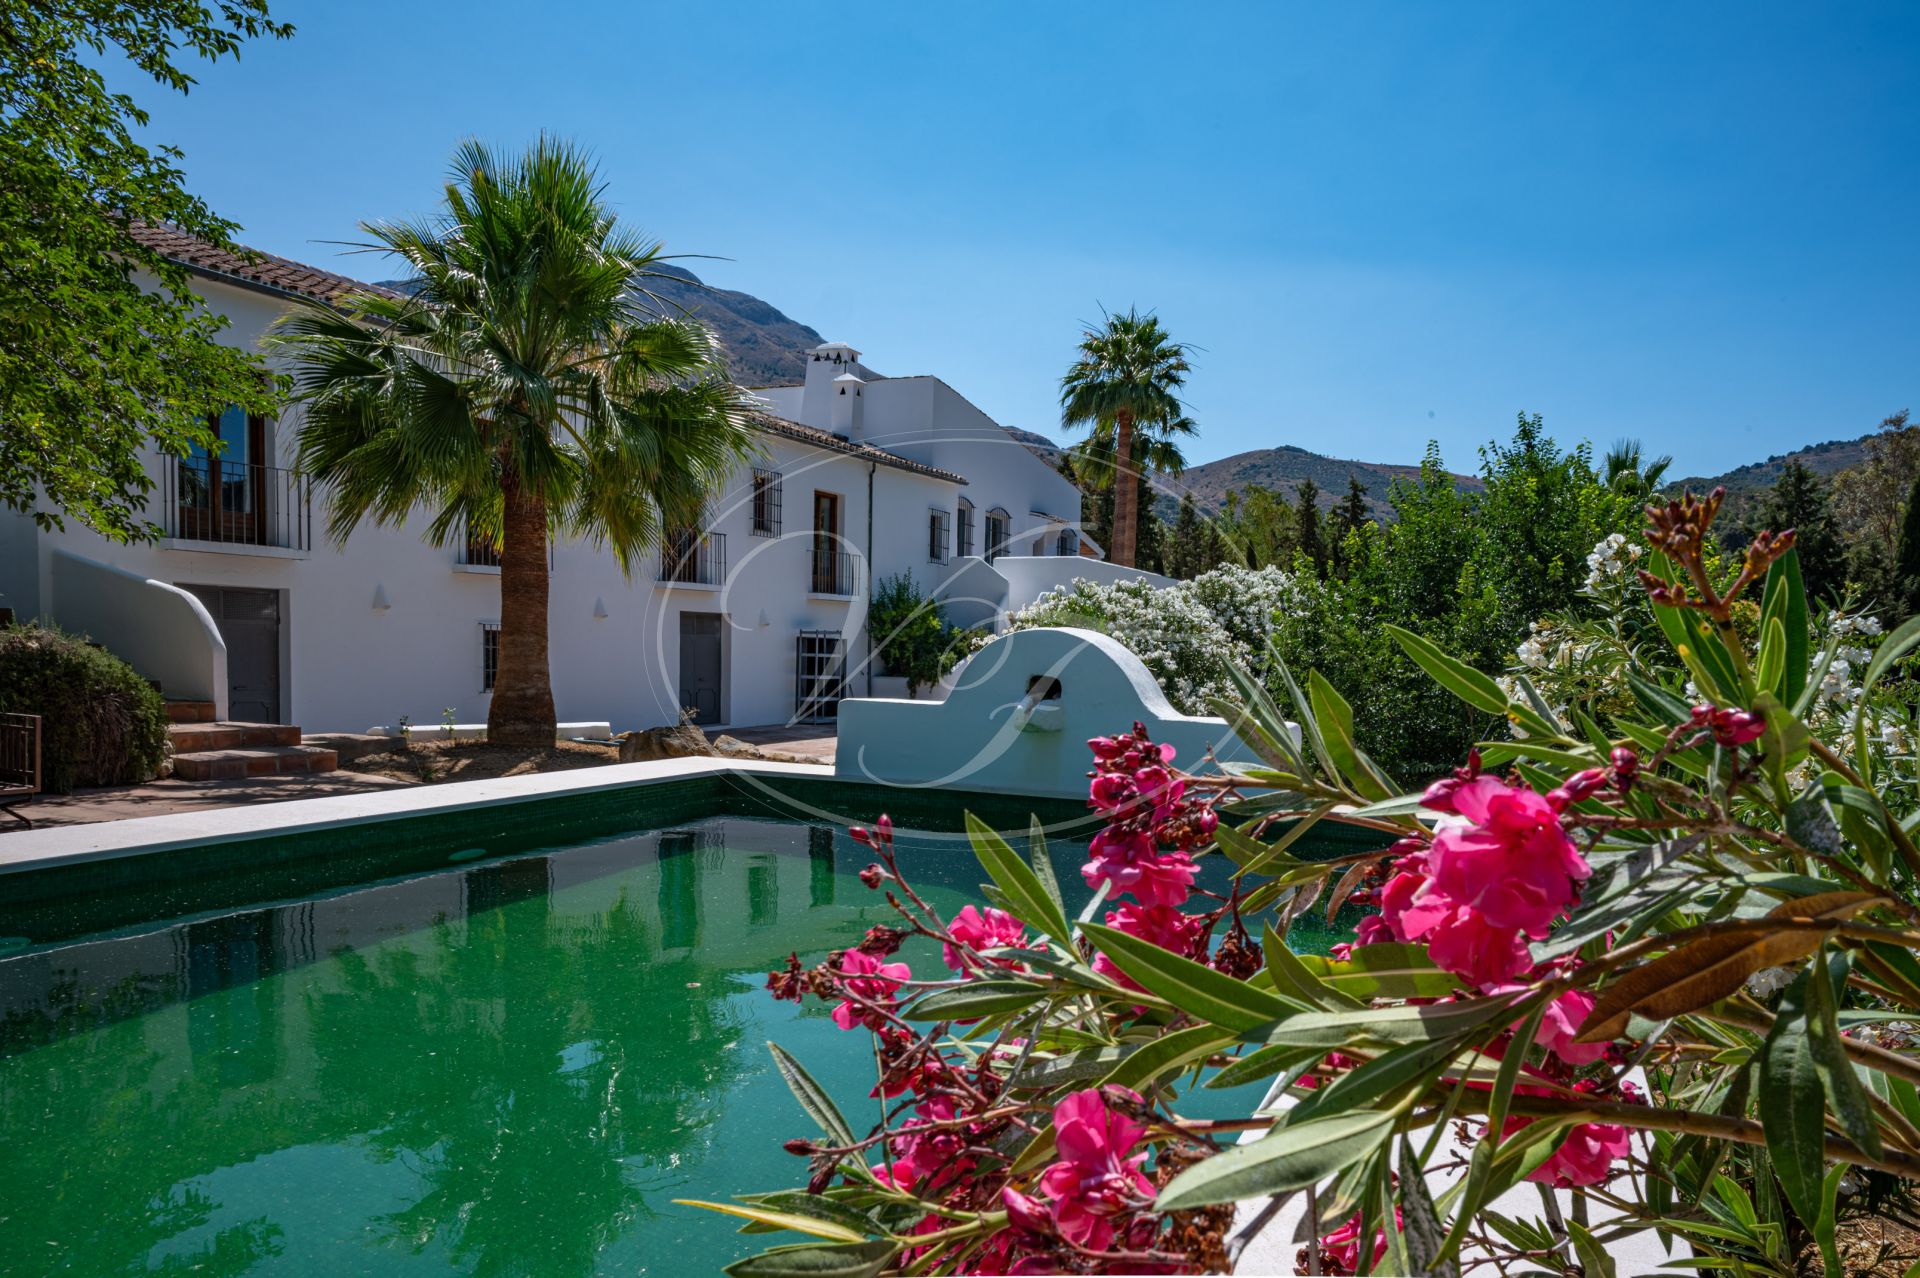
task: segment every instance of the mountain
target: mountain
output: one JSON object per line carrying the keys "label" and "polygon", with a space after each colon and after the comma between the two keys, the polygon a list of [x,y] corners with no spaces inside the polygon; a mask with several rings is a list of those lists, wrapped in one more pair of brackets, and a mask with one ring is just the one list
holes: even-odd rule
{"label": "mountain", "polygon": [[795,384],[804,378],[804,353],[827,340],[816,330],[792,319],[766,301],[745,292],[708,287],[690,270],[663,262],[653,268],[663,277],[646,280],[645,290],[664,303],[670,314],[683,308],[710,326],[727,351],[731,372],[738,383],[750,387]]}
{"label": "mountain", "polygon": [[1778,478],[1788,463],[1797,461],[1822,476],[1828,476],[1860,464],[1867,459],[1866,444],[1875,434],[1869,434],[1854,439],[1825,442],[1744,465],[1719,475],[1703,477],[1696,476],[1669,482],[1667,486],[1677,491],[1684,486],[1697,494],[1708,492],[1718,486],[1726,487],[1730,497],[1755,493],[1770,487]]}
{"label": "mountain", "polygon": [[1065,450],[1063,445],[1041,434],[1021,428],[1010,426],[1003,426],[1007,432],[1048,464],[1057,466]]}
{"label": "mountain", "polygon": [[[1367,488],[1366,503],[1375,519],[1392,520],[1392,511],[1386,497],[1395,479],[1418,480],[1420,466],[1336,459],[1292,445],[1283,446],[1249,451],[1188,468],[1180,478],[1155,481],[1163,491],[1161,506],[1176,510],[1180,493],[1190,493],[1203,513],[1219,510],[1227,492],[1249,486],[1277,489],[1293,498],[1302,480],[1311,479],[1320,490],[1319,506],[1328,510],[1345,497],[1350,475]],[[1455,474],[1455,486],[1463,491],[1476,491],[1484,486],[1478,478]]]}

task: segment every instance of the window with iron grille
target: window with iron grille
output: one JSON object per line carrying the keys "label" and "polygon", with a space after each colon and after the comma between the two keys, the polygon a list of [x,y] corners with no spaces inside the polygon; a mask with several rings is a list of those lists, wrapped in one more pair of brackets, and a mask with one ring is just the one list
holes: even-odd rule
{"label": "window with iron grille", "polygon": [[781,476],[777,471],[753,468],[751,483],[751,531],[754,536],[780,536],[782,520],[782,495]]}
{"label": "window with iron grille", "polygon": [[929,561],[944,564],[948,562],[949,553],[948,524],[948,511],[935,509],[929,512],[929,543],[928,547]]}
{"label": "window with iron grille", "polygon": [[986,558],[991,561],[1006,553],[1008,548],[1007,543],[1010,532],[1010,515],[1002,509],[994,509],[987,514],[985,525]]}
{"label": "window with iron grille", "polygon": [[466,566],[499,568],[501,564],[501,553],[490,537],[478,533],[470,524],[466,529],[460,552],[459,563]]}
{"label": "window with iron grille", "polygon": [[961,499],[958,508],[956,553],[961,557],[968,557],[974,554],[974,509],[971,503]]}
{"label": "window with iron grille", "polygon": [[482,623],[482,660],[483,692],[490,692],[494,689],[497,675],[499,650],[499,625],[495,623]]}
{"label": "window with iron grille", "polygon": [[1072,556],[1077,554],[1077,534],[1071,529],[1062,529],[1058,535],[1057,544],[1057,555],[1062,556]]}

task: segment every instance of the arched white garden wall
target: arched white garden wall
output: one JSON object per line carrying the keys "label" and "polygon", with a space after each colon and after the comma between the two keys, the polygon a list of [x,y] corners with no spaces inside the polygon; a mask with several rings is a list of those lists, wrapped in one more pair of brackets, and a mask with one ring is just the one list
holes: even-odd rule
{"label": "arched white garden wall", "polygon": [[946,700],[850,699],[840,703],[837,776],[914,788],[947,788],[1075,798],[1086,795],[1090,737],[1127,731],[1138,720],[1156,741],[1173,744],[1180,767],[1204,771],[1208,751],[1222,761],[1252,763],[1258,759],[1221,719],[1180,714],[1139,659],[1113,640],[1092,630],[1040,628],[1014,632],[991,642],[966,662]]}
{"label": "arched white garden wall", "polygon": [[127,661],[137,673],[158,685],[165,696],[174,699],[213,702],[219,718],[228,716],[227,648],[201,600],[178,587],[57,548],[50,555],[51,617],[64,629],[91,639]]}

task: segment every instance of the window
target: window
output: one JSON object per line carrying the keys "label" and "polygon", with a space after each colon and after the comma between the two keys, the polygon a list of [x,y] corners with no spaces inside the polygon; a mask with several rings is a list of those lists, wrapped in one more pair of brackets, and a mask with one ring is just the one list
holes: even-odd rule
{"label": "window", "polygon": [[1057,542],[1057,555],[1062,556],[1073,556],[1077,554],[1077,534],[1071,528],[1063,528],[1058,535]]}
{"label": "window", "polygon": [[459,563],[466,566],[499,568],[501,564],[500,550],[491,539],[479,533],[469,524],[466,529],[460,549]]}
{"label": "window", "polygon": [[499,644],[499,625],[495,623],[482,623],[482,660],[483,692],[490,692],[495,688],[498,666]]}
{"label": "window", "polygon": [[948,528],[948,511],[935,509],[929,512],[929,533],[928,556],[930,562],[944,564],[948,562],[949,551]]}
{"label": "window", "polygon": [[995,508],[987,513],[985,526],[986,557],[990,562],[1007,552],[1007,543],[1010,532],[1010,516],[1004,509]]}
{"label": "window", "polygon": [[782,519],[782,495],[781,478],[778,472],[759,468],[752,470],[751,489],[751,531],[754,536],[776,537],[780,535]]}
{"label": "window", "polygon": [[974,508],[972,503],[962,498],[958,505],[957,540],[956,553],[962,558],[974,555]]}

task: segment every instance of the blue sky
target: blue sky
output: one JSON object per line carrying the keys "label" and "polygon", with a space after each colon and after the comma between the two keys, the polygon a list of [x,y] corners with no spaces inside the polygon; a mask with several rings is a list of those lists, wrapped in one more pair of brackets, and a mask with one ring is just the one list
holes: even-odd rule
{"label": "blue sky", "polygon": [[156,138],[184,148],[190,181],[258,247],[375,278],[390,272],[369,260],[333,256],[361,218],[426,212],[461,136],[517,146],[545,128],[591,147],[621,213],[680,251],[730,259],[687,263],[714,283],[755,293],[894,374],[937,372],[1001,421],[1057,434],[1057,382],[1080,328],[1102,308],[1150,307],[1197,350],[1188,400],[1202,431],[1193,460],[1286,443],[1365,461],[1415,461],[1431,437],[1459,470],[1520,411],[1540,411],[1562,441],[1637,436],[1693,474],[1864,431],[1920,397],[1920,114],[1912,108],[1920,5],[1228,5],[1054,4],[915,6],[280,0],[298,35],[210,68],[184,100],[144,88]]}

